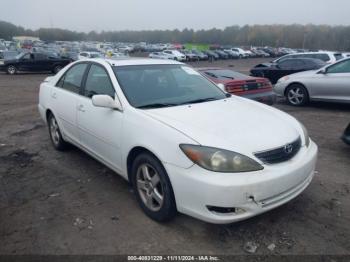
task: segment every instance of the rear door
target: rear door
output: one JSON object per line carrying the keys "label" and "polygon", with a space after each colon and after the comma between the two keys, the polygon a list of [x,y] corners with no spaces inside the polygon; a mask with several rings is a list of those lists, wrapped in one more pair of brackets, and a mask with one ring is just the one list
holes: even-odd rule
{"label": "rear door", "polygon": [[79,97],[78,104],[77,119],[81,144],[89,151],[109,164],[119,170],[120,170],[121,160],[120,140],[122,125],[123,113],[120,111],[108,108],[95,107],[92,103],[92,97],[95,95],[108,95],[115,99],[117,99],[113,85],[107,70],[103,65],[92,63],[89,69],[86,79],[84,87],[83,95]]}
{"label": "rear door", "polygon": [[83,79],[88,66],[88,63],[78,63],[71,67],[61,78],[51,90],[51,100],[52,108],[53,112],[64,135],[70,138],[74,142],[79,143],[79,135],[77,127],[77,105],[79,96],[80,96]]}

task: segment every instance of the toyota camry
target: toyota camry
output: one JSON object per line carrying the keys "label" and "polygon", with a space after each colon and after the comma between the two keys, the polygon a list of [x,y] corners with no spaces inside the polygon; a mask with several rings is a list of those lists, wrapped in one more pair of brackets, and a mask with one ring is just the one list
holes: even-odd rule
{"label": "toyota camry", "polygon": [[245,219],[280,206],[299,195],[310,183],[313,177],[317,155],[317,145],[310,139],[305,127],[294,118],[274,108],[241,97],[233,96],[222,91],[219,87],[190,67],[182,63],[168,60],[144,59],[109,60],[103,59],[80,60],[67,66],[54,76],[48,78],[41,84],[38,107],[42,118],[46,122],[53,147],[58,150],[64,150],[68,144],[73,144],[101,162],[129,181],[133,188],[139,205],[148,216],[157,221],[170,220],[179,212],[213,223],[229,223]]}

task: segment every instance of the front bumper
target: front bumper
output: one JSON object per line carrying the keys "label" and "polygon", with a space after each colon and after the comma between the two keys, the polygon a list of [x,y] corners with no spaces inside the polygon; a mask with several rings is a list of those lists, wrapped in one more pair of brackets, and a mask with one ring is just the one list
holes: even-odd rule
{"label": "front bumper", "polygon": [[274,85],[273,90],[278,96],[283,96],[284,98],[286,87],[288,86],[289,82],[278,82]]}
{"label": "front bumper", "polygon": [[[197,165],[185,169],[169,164],[164,164],[172,184],[175,196],[178,211],[208,222],[220,224],[236,222],[262,213],[277,207],[289,201],[299,195],[310,183],[313,177],[315,168],[318,150],[316,144],[311,141],[310,145],[307,149],[304,145],[296,156],[287,162],[271,165],[265,165],[263,170],[255,172],[243,173],[217,173],[205,170]],[[209,211],[208,206],[224,208],[234,208],[237,212],[223,213]]]}

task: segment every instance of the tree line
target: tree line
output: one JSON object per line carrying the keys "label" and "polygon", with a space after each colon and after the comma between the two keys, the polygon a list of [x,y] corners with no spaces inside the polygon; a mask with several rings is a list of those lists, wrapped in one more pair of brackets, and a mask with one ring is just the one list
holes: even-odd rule
{"label": "tree line", "polygon": [[266,46],[279,47],[302,48],[314,50],[322,49],[329,50],[350,51],[350,26],[312,25],[314,24],[302,25],[297,24],[289,25],[259,25],[229,26],[224,29],[192,30],[194,29],[172,30],[149,30],[131,31],[127,30],[123,31],[106,31],[98,32],[92,31],[88,33],[74,31],[56,28],[41,28],[37,30],[26,29],[4,21],[0,21],[0,38],[11,40],[13,36],[23,35],[39,37],[43,41],[95,41],[118,42],[136,42],[159,43],[198,43],[247,46]]}

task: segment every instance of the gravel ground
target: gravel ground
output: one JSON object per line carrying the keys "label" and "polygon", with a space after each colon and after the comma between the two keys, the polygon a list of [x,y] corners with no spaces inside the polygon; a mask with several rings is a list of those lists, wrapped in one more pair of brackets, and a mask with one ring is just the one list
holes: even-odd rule
{"label": "gravel ground", "polygon": [[[319,145],[319,156],[316,175],[310,186],[299,197],[285,205],[270,212],[242,222],[228,225],[211,225],[179,214],[174,221],[164,224],[159,224],[146,217],[138,206],[128,183],[110,170],[81,151],[75,148],[63,153],[55,151],[50,143],[47,130],[40,118],[37,109],[39,83],[47,76],[43,74],[24,74],[13,76],[0,74],[0,211],[0,254],[214,254],[246,254],[250,252],[263,255],[268,254],[350,254],[350,148],[341,142],[339,137],[350,120],[350,106],[324,103],[313,103],[307,107],[299,108],[289,107],[281,98],[275,106],[280,109],[289,113],[306,125],[312,138]],[[241,72],[247,72],[252,65],[259,63],[263,59],[250,59],[237,61],[201,62],[195,66],[229,66]]]}

